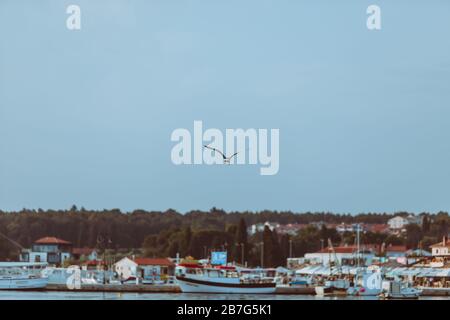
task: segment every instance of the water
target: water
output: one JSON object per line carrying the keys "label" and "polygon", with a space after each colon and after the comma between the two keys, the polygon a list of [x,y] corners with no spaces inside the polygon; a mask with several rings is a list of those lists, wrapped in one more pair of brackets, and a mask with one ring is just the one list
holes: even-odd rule
{"label": "water", "polygon": [[[77,292],[73,291],[67,292],[45,291],[0,291],[0,300],[378,300],[378,297],[320,297],[312,295],[283,295],[269,294],[265,295],[237,294],[200,294],[178,293],[113,293],[91,292]],[[449,300],[450,297],[421,297],[420,300]]]}

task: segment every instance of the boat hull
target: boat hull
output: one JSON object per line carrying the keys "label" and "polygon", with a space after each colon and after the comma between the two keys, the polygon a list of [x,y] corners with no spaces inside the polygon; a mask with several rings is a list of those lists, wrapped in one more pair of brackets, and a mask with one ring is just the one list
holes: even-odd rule
{"label": "boat hull", "polygon": [[0,278],[0,290],[32,290],[45,289],[48,283],[48,278],[41,277],[43,278],[6,278]]}
{"label": "boat hull", "polygon": [[183,293],[216,293],[239,294],[268,294],[275,293],[276,287],[276,283],[225,283],[192,279],[185,277],[181,277],[177,276],[176,279]]}
{"label": "boat hull", "polygon": [[315,292],[317,296],[346,296],[347,294],[347,290],[343,288],[330,287],[322,286],[316,286],[315,288]]}
{"label": "boat hull", "polygon": [[408,300],[419,299],[419,295],[417,294],[413,295],[407,294],[388,294],[384,296],[381,296],[385,299],[404,299]]}

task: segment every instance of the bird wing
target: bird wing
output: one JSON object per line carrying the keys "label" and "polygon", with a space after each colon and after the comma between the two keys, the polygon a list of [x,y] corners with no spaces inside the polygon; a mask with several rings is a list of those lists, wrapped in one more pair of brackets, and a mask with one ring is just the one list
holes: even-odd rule
{"label": "bird wing", "polygon": [[226,155],[225,157],[224,153],[217,149],[209,146],[210,145],[204,145],[204,147],[219,153],[223,158],[224,159],[226,159]]}
{"label": "bird wing", "polygon": [[230,159],[237,155],[239,152],[236,152],[227,159]]}

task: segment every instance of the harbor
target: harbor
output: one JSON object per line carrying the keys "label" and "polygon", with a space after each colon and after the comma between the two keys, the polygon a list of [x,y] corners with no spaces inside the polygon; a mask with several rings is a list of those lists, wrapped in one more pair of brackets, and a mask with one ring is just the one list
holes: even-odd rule
{"label": "harbor", "polygon": [[[143,283],[143,279],[136,278],[134,283],[125,283],[103,278],[109,273],[99,272],[89,273],[89,278],[81,276],[87,274],[78,269],[78,274],[72,270],[64,268],[52,269],[43,264],[22,263],[0,263],[0,288],[5,292],[13,292],[16,296],[28,292],[112,293],[155,294],[204,294],[247,295],[258,296],[273,295],[329,297],[362,297],[385,298],[387,294],[396,290],[398,294],[404,294],[393,298],[450,297],[450,268],[381,268],[376,266],[355,268],[346,266],[328,268],[320,265],[310,266],[295,270],[281,268],[275,269],[252,269],[235,266],[215,266],[189,262],[176,265],[176,277],[168,278],[163,282]],[[432,283],[432,279],[439,279]]]}
{"label": "harbor", "polygon": [[[363,298],[372,299],[418,299],[426,297],[444,299],[450,298],[450,265],[448,260],[450,241],[445,235],[440,242],[430,245],[431,252],[422,248],[410,249],[396,245],[380,246],[361,241],[362,228],[358,223],[354,230],[355,239],[353,245],[334,245],[330,238],[321,249],[296,258],[292,257],[287,258],[284,265],[269,267],[250,267],[245,260],[245,251],[242,243],[240,249],[240,263],[229,259],[229,253],[225,250],[212,250],[199,260],[191,256],[181,257],[177,252],[176,257],[156,258],[132,255],[116,259],[107,258],[105,249],[73,248],[70,241],[54,237],[45,237],[35,240],[30,249],[21,248],[20,261],[0,262],[0,291],[13,292],[15,296],[27,295],[31,292],[44,292],[50,295],[60,293],[101,295],[109,294],[158,295],[216,295],[252,297],[263,299],[268,296],[287,297],[291,299]],[[261,253],[261,266],[265,263],[264,257]],[[266,223],[264,232],[270,230]]]}

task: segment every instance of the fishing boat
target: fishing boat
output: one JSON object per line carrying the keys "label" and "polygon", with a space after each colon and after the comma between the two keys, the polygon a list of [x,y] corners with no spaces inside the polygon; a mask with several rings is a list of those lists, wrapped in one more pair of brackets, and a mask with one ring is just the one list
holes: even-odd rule
{"label": "fishing boat", "polygon": [[42,275],[41,271],[46,267],[46,263],[11,262],[10,262],[0,262],[0,290],[32,290],[43,289],[47,286],[48,278]]}
{"label": "fishing boat", "polygon": [[222,266],[216,267],[206,267],[196,264],[179,264],[176,268],[176,280],[183,293],[225,293],[248,294],[266,294],[275,293],[276,285],[273,278],[256,277],[254,273],[250,276],[242,275],[237,271],[235,267]]}
{"label": "fishing boat", "polygon": [[422,292],[422,290],[409,286],[408,284],[403,282],[394,280],[395,281],[383,281],[382,287],[382,291],[379,296],[384,299],[418,299]]}

